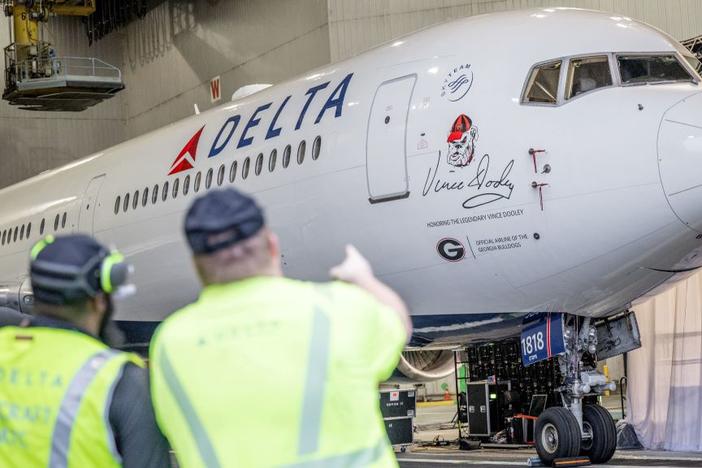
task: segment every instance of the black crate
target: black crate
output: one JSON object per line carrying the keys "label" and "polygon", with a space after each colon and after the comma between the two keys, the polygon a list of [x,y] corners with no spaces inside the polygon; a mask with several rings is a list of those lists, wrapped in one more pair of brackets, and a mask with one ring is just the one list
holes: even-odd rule
{"label": "black crate", "polygon": [[413,417],[402,417],[400,418],[394,418],[384,419],[385,428],[389,439],[392,445],[408,445],[413,443]]}
{"label": "black crate", "polygon": [[415,390],[394,390],[390,391],[380,391],[380,406],[382,415],[384,419],[388,418],[407,417],[414,417],[416,413],[416,394]]}

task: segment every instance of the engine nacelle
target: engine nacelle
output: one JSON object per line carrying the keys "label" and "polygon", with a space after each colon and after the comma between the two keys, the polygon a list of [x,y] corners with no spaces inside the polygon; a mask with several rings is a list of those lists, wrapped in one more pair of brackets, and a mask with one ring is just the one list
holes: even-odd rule
{"label": "engine nacelle", "polygon": [[10,309],[25,314],[33,314],[34,296],[31,287],[30,279],[24,279],[17,285],[0,285],[0,308]]}
{"label": "engine nacelle", "polygon": [[455,370],[454,357],[453,351],[447,350],[418,350],[416,351],[407,351],[403,352],[395,372],[389,381],[394,382],[428,382],[444,378],[450,375]]}

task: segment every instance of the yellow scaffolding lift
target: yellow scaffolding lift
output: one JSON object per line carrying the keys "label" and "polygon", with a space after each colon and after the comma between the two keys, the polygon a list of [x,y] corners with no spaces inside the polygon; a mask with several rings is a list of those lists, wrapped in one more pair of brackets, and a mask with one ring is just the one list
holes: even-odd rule
{"label": "yellow scaffolding lift", "polygon": [[5,89],[3,93],[3,99],[14,105],[26,110],[49,111],[81,111],[112,97],[124,88],[121,71],[116,67],[93,57],[58,56],[51,44],[43,40],[42,27],[52,16],[87,16],[95,12],[96,0],[4,0],[3,5],[6,16],[12,16],[12,32],[13,42],[5,48]]}

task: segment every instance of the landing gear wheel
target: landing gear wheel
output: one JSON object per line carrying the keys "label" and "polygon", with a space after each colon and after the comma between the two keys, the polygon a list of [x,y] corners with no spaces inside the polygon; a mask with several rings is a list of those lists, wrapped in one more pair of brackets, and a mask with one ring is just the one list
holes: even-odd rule
{"label": "landing gear wheel", "polygon": [[583,411],[583,426],[584,432],[590,434],[591,438],[583,440],[581,446],[581,454],[588,456],[593,464],[602,464],[608,462],[614,455],[616,448],[617,440],[616,427],[610,413],[603,407],[597,404],[584,406]]}
{"label": "landing gear wheel", "polygon": [[574,457],[579,454],[581,447],[581,436],[579,426],[576,418],[567,408],[559,407],[553,407],[545,410],[538,418],[535,425],[534,435],[537,453],[543,463],[550,466],[555,459]]}

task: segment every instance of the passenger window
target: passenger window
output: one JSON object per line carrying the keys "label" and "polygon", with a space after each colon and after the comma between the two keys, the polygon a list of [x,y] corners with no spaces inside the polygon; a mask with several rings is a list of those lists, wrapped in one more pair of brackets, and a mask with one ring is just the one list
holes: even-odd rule
{"label": "passenger window", "polygon": [[256,176],[260,175],[262,170],[263,164],[263,155],[261,152],[257,157],[255,167],[255,172]]}
{"label": "passenger window", "polygon": [[317,160],[319,158],[321,150],[321,136],[317,136],[314,141],[313,143],[312,152],[312,158],[313,160]]}
{"label": "passenger window", "polygon": [[565,98],[568,99],[601,88],[612,86],[613,82],[609,62],[608,56],[594,56],[596,57],[579,58],[570,60],[568,72],[568,79]]}
{"label": "passenger window", "polygon": [[16,242],[18,239],[18,229],[17,225],[14,229],[13,242]]}
{"label": "passenger window", "polygon": [[7,232],[5,229],[2,233],[2,240],[0,242],[3,245],[5,245],[6,236]]}
{"label": "passenger window", "polygon": [[209,169],[206,175],[205,185],[205,189],[208,190],[209,190],[212,184],[213,174],[213,169]]}
{"label": "passenger window", "polygon": [[245,179],[248,177],[249,170],[250,166],[250,159],[248,156],[244,161],[242,168],[242,178]]}
{"label": "passenger window", "polygon": [[185,177],[183,185],[183,194],[184,196],[188,194],[190,185],[190,175],[189,175]]}
{"label": "passenger window", "polygon": [[[114,211],[114,212],[116,216],[119,212],[119,211],[121,204],[121,196],[118,195],[115,202]],[[43,229],[42,230],[43,232]]]}
{"label": "passenger window", "polygon": [[146,207],[148,203],[149,197],[149,189],[148,187],[144,189],[142,197],[142,207]]}
{"label": "passenger window", "polygon": [[159,185],[157,184],[156,183],[152,190],[152,204],[156,204],[158,200],[159,189]]}
{"label": "passenger window", "polygon": [[170,182],[166,181],[163,186],[162,191],[162,200],[163,202],[167,201],[169,190],[169,183]]}
{"label": "passenger window", "polygon": [[25,229],[25,225],[22,225],[20,231],[20,237],[19,235],[20,240],[23,240],[24,238]]}
{"label": "passenger window", "polygon": [[200,187],[201,183],[201,172],[198,172],[195,177],[193,185],[193,190],[195,193],[199,192]]}
{"label": "passenger window", "polygon": [[234,182],[236,178],[236,174],[238,165],[237,161],[234,161],[231,165],[229,173],[229,182],[232,183]]}
{"label": "passenger window", "polygon": [[218,171],[217,180],[217,185],[220,186],[223,184],[224,180],[225,173],[226,169],[225,165],[221,165]]}
{"label": "passenger window", "polygon": [[635,56],[617,56],[623,86],[624,85],[631,85],[649,83],[671,82],[682,81],[692,81],[692,77],[674,55],[654,56]]}
{"label": "passenger window", "polygon": [[30,237],[32,225],[31,221],[27,226],[26,237],[28,240]]}
{"label": "passenger window", "polygon": [[299,145],[298,147],[297,154],[297,163],[301,165],[304,161],[306,149],[306,144],[305,140],[302,140]]}
{"label": "passenger window", "polygon": [[269,165],[268,163],[269,172],[273,172],[275,169],[277,157],[277,150],[273,149],[270,154],[269,159]]}
{"label": "passenger window", "polygon": [[[54,232],[58,231],[59,225],[60,216],[58,213],[55,217],[54,226]],[[128,197],[127,198],[128,200]]]}
{"label": "passenger window", "polygon": [[536,66],[531,72],[523,100],[522,102],[535,103],[557,104],[558,88],[562,64],[561,60]]}
{"label": "passenger window", "polygon": [[289,166],[291,157],[291,145],[287,145],[284,150],[282,160],[282,164],[283,168],[287,168]]}
{"label": "passenger window", "polygon": [[45,220],[43,217],[42,220],[40,224],[40,235],[42,235],[44,234],[45,226]]}
{"label": "passenger window", "polygon": [[133,198],[132,207],[135,211],[138,207],[139,203],[139,195],[140,193],[138,189],[137,191],[135,191]]}
{"label": "passenger window", "polygon": [[66,226],[67,218],[67,214],[68,213],[64,212],[62,218],[61,226],[63,230]]}
{"label": "passenger window", "polygon": [[177,177],[174,181],[173,185],[172,194],[172,198],[175,199],[177,198],[179,191],[179,184],[180,186],[179,180]]}

